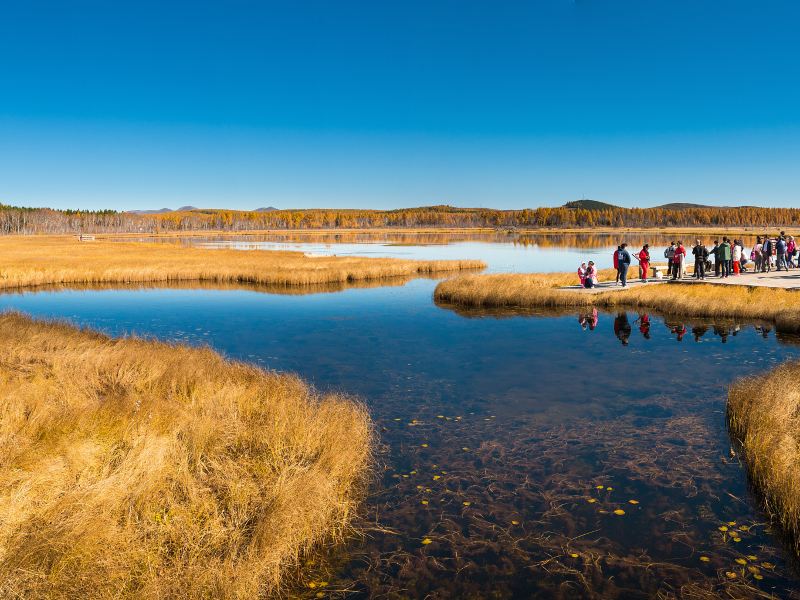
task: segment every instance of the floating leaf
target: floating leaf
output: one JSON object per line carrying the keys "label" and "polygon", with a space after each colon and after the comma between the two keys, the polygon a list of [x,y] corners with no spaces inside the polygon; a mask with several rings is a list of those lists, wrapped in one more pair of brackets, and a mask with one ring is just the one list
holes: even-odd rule
{"label": "floating leaf", "polygon": [[743,558],[739,558],[735,559],[735,562],[741,565],[745,565],[747,564],[747,560]]}
{"label": "floating leaf", "polygon": [[515,520],[512,520],[511,523],[513,525],[519,525],[519,521]]}
{"label": "floating leaf", "polygon": [[608,492],[613,491],[613,487],[608,487],[606,488]]}
{"label": "floating leaf", "polygon": [[709,557],[705,556],[700,556],[699,559],[702,562],[710,562],[711,559]]}
{"label": "floating leaf", "polygon": [[767,569],[774,569],[775,567],[776,566],[772,563],[768,562],[763,562],[762,561],[761,566]]}
{"label": "floating leaf", "polygon": [[755,561],[757,560],[757,556],[753,555],[749,555],[747,556],[748,560]]}
{"label": "floating leaf", "polygon": [[600,490],[604,489],[604,486],[602,485],[598,485],[597,484],[596,489]]}
{"label": "floating leaf", "polygon": [[569,555],[573,558],[578,558],[579,556],[579,554],[577,553],[572,553]]}
{"label": "floating leaf", "polygon": [[625,511],[621,509],[617,509],[613,511],[615,515],[619,515],[620,516],[625,514]]}
{"label": "floating leaf", "polygon": [[424,500],[421,500],[421,504],[424,505],[428,505],[430,501],[422,499]]}
{"label": "floating leaf", "polygon": [[422,545],[427,545],[432,543],[432,540],[426,537],[421,541]]}
{"label": "floating leaf", "polygon": [[763,578],[763,576],[757,573],[753,574],[754,579],[758,580],[762,580]]}
{"label": "floating leaf", "polygon": [[718,527],[719,531],[724,532],[728,531],[728,527],[723,525],[723,526]]}
{"label": "floating leaf", "polygon": [[596,503],[597,501],[598,500],[594,498],[590,498],[586,501],[588,501],[588,503]]}
{"label": "floating leaf", "polygon": [[421,447],[426,448],[428,447],[428,444],[427,443],[423,443],[422,445],[421,443]]}
{"label": "floating leaf", "polygon": [[736,521],[729,521],[728,524],[730,526],[734,526],[736,525]]}
{"label": "floating leaf", "polygon": [[471,505],[471,502],[467,501],[464,501],[462,504],[467,507]]}
{"label": "floating leaf", "polygon": [[470,450],[468,447],[462,447],[462,451],[465,451],[466,452]]}
{"label": "floating leaf", "polygon": [[640,501],[632,499],[627,501],[632,505],[638,505]]}
{"label": "floating leaf", "polygon": [[434,475],[433,478],[434,481],[438,480],[442,477],[439,475]]}
{"label": "floating leaf", "polygon": [[737,542],[741,542],[741,538],[739,537],[733,537],[733,541],[739,543]]}
{"label": "floating leaf", "polygon": [[737,578],[737,574],[734,572],[729,571],[725,573],[726,575],[729,579],[733,579]]}

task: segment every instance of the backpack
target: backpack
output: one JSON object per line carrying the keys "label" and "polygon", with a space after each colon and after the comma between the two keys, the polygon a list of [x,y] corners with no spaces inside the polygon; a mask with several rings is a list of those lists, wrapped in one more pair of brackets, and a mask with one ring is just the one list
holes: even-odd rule
{"label": "backpack", "polygon": [[670,259],[674,257],[675,252],[675,248],[674,248],[670,246],[664,252],[664,257]]}

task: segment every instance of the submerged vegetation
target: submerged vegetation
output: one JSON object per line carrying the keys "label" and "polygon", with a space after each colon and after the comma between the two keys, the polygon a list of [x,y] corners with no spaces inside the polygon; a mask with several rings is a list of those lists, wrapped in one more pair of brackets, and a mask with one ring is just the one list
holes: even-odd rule
{"label": "submerged vegetation", "polygon": [[[800,332],[800,296],[791,290],[760,287],[706,285],[673,283],[634,287],[628,290],[593,293],[559,289],[577,283],[575,274],[557,273],[553,274],[506,274],[466,275],[447,280],[439,284],[435,291],[435,300],[441,304],[472,308],[579,308],[583,307],[620,308],[655,310],[663,313],[715,318],[733,318],[758,319],[772,321],[780,331]],[[613,278],[614,270],[605,270],[600,273],[602,279]]]}
{"label": "submerged vegetation", "polygon": [[796,550],[800,551],[800,446],[800,390],[797,379],[800,366],[796,361],[782,365],[767,373],[742,380],[733,385],[729,391],[727,414],[731,432],[740,442],[751,479],[762,494],[767,511],[779,522],[792,539]]}
{"label": "submerged vegetation", "polygon": [[433,273],[486,267],[481,261],[422,261],[353,257],[310,257],[298,252],[219,250],[193,248],[172,244],[117,243],[107,242],[79,242],[71,236],[49,236],[45,237],[0,237],[0,289],[62,284],[120,283],[199,281],[219,283],[246,283],[277,286],[300,286],[351,282],[424,275]]}
{"label": "submerged vegetation", "polygon": [[36,322],[14,313],[0,317],[0,597],[27,598],[185,598],[189,597],[252,598],[273,594],[290,582],[301,557],[323,543],[340,539],[348,531],[370,462],[373,430],[366,410],[349,399],[334,395],[320,396],[294,376],[274,373],[224,359],[213,351],[133,339],[114,340],[63,324]]}

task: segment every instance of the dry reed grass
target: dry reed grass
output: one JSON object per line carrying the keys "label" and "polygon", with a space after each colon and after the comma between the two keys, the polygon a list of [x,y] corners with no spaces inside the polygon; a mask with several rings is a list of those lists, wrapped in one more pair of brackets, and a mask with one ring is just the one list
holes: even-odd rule
{"label": "dry reed grass", "polygon": [[210,350],[132,339],[116,340],[64,324],[37,322],[16,314],[0,315],[0,598],[255,598],[277,594],[297,573],[298,558],[321,544],[338,540],[347,532],[371,460],[372,426],[363,406],[337,395],[320,396],[294,376],[274,373],[224,359]]}
{"label": "dry reed grass", "polygon": [[[465,275],[444,281],[437,286],[434,296],[437,303],[478,308],[578,308],[582,307],[648,309],[670,314],[715,318],[743,318],[772,321],[780,331],[800,332],[800,295],[790,290],[760,287],[704,285],[675,283],[635,287],[627,290],[602,292],[593,294],[557,288],[576,284],[576,275],[568,273],[550,274],[509,274]],[[613,278],[614,270],[600,271],[601,280]]]}
{"label": "dry reed grass", "polygon": [[781,523],[784,531],[788,533],[794,542],[795,550],[800,551],[800,438],[800,387],[798,383],[799,363],[791,362],[779,366],[768,373],[740,380],[729,389],[727,413],[730,431],[741,443],[745,460],[751,480],[762,494],[767,512]]}
{"label": "dry reed grass", "polygon": [[175,244],[153,244],[129,242],[78,242],[73,236],[0,236],[0,289],[59,284],[128,283],[142,282],[203,281],[222,283],[244,283],[279,286],[298,286],[350,282],[423,275],[457,270],[485,268],[485,264],[479,261],[423,261],[354,257],[307,257],[297,252],[252,251],[190,248]]}

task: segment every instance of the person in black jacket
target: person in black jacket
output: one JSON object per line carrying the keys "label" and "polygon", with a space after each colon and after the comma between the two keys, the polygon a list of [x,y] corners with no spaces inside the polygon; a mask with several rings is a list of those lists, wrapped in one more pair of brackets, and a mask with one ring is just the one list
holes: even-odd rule
{"label": "person in black jacket", "polygon": [[715,269],[715,276],[719,277],[721,270],[721,263],[718,257],[719,248],[719,244],[718,240],[714,240],[714,244],[713,248],[709,251],[709,255],[713,255],[715,258],[714,271]]}
{"label": "person in black jacket", "polygon": [[631,257],[626,249],[627,245],[626,243],[622,243],[619,247],[617,254],[618,270],[622,287],[627,287],[627,274],[631,261]]}
{"label": "person in black jacket", "polygon": [[709,255],[709,253],[705,246],[701,242],[701,240],[697,239],[696,244],[692,250],[692,254],[694,255],[694,277],[697,279],[705,279],[705,263]]}

